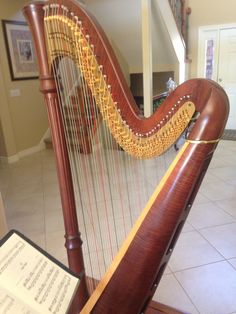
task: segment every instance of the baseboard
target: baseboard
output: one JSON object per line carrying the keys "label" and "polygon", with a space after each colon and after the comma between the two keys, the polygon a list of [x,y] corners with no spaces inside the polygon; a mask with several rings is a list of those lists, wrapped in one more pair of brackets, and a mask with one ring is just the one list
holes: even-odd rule
{"label": "baseboard", "polygon": [[19,158],[25,157],[38,152],[44,149],[45,149],[45,147],[44,143],[42,143],[40,142],[39,144],[35,146],[24,150],[19,152],[18,154]]}
{"label": "baseboard", "polygon": [[16,155],[13,155],[9,157],[5,156],[0,156],[0,162],[5,164],[9,164],[14,163],[18,161],[19,161],[19,157],[17,153]]}
{"label": "baseboard", "polygon": [[51,134],[49,127],[41,139],[39,145],[44,145],[45,148],[45,146],[44,140],[46,140],[44,139],[50,138]]}
{"label": "baseboard", "polygon": [[48,129],[40,141],[38,145],[32,147],[21,151],[14,155],[7,157],[9,156],[0,156],[0,162],[3,163],[7,163],[9,164],[17,162],[22,158],[38,152],[44,149],[45,149],[45,145],[44,140],[46,138],[50,135],[50,130]]}

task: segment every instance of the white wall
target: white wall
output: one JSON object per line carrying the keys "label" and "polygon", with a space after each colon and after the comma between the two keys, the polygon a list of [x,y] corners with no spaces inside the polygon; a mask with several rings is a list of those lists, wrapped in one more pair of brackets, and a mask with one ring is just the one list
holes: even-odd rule
{"label": "white wall", "polygon": [[[2,29],[2,25],[0,25],[0,44],[2,48],[1,50],[0,67],[0,91],[1,95],[0,100],[0,117],[2,129],[0,141],[4,144],[4,149],[1,144],[1,153],[0,157],[13,158],[20,152],[30,149],[39,144],[40,141],[48,127],[45,107],[42,95],[39,91],[39,79],[14,81],[11,80],[5,44]],[[21,10],[28,1],[24,0],[1,0],[0,19],[21,21],[24,20]],[[16,97],[11,97],[10,92],[12,90],[19,90],[20,95]]]}
{"label": "white wall", "polygon": [[198,47],[198,30],[200,26],[213,25],[221,24],[236,23],[236,0],[226,0],[222,1],[210,0],[188,0],[188,4],[192,10],[192,12],[189,17],[189,56],[192,61],[190,65],[190,78],[197,77],[197,69]]}

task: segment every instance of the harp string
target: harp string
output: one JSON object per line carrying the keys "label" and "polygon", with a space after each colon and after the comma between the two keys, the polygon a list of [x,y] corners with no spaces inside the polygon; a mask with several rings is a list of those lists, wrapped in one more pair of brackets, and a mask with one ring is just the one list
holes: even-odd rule
{"label": "harp string", "polygon": [[[117,163],[114,162],[114,154],[110,154],[107,156],[109,156],[113,157],[110,159],[113,159],[109,162],[107,162],[107,164],[112,165],[113,165],[113,167],[112,171],[114,168],[114,165],[119,165],[119,162]],[[108,139],[110,143],[111,146],[111,136],[108,136],[108,135],[107,131],[106,134],[105,132],[106,136]],[[115,169],[117,169],[118,171],[118,175],[119,173],[119,171],[118,167],[115,167]],[[121,204],[124,209],[123,203],[122,201]],[[113,212],[114,210],[114,206],[112,206]],[[124,216],[124,210],[122,212],[123,214],[123,218]],[[88,65],[88,67],[91,66],[93,65]],[[107,155],[105,153],[105,158]],[[107,117],[106,115],[105,118]],[[121,192],[120,195],[121,197]],[[108,116],[108,113],[107,114]],[[108,173],[109,175],[109,172]],[[110,184],[109,185],[110,187]],[[124,221],[124,218],[123,219]]]}
{"label": "harp string", "polygon": [[[56,81],[60,103],[60,108],[64,126],[73,179],[75,190],[80,228],[82,235],[86,271],[87,275],[95,279],[100,279],[103,275],[129,231],[144,205],[149,198],[148,189],[146,182],[151,182],[144,178],[151,163],[157,170],[156,160],[138,160],[122,151],[117,143],[108,132],[108,130],[101,121],[100,113],[96,101],[102,102],[107,93],[104,87],[105,78],[101,76],[95,87],[103,91],[99,95],[99,99],[95,99],[91,91],[95,88],[93,73],[88,71],[85,78],[83,67],[90,68],[96,66],[94,59],[89,57],[90,53],[88,49],[83,50],[83,45],[77,45],[78,54],[60,57],[57,62],[52,62],[54,74]],[[55,33],[64,35],[76,41],[74,32],[58,19],[50,19],[50,23],[46,23],[46,31],[49,37]],[[48,40],[49,51],[55,51],[55,45],[61,53],[70,50],[69,41],[61,41],[59,36],[55,36],[54,40]],[[53,6],[52,15],[58,16],[62,13],[58,6]],[[108,109],[103,112],[105,121],[110,119],[110,113]],[[91,292],[95,286],[95,281],[89,280],[88,284]],[[68,11],[63,9],[66,19],[68,19]],[[97,149],[93,151],[94,142],[97,144]],[[161,138],[161,147],[165,144]],[[106,148],[101,147],[104,141]],[[161,176],[156,169],[157,177]],[[82,126],[78,132],[78,124]],[[108,192],[103,188],[108,186]],[[89,44],[89,36],[86,40]],[[72,135],[72,143],[69,141]],[[111,93],[111,88],[107,87]],[[163,164],[167,164],[165,159]],[[50,15],[45,14],[46,18]],[[102,193],[98,194],[101,189]],[[94,120],[90,117],[94,116]]]}
{"label": "harp string", "polygon": [[[91,277],[96,278],[101,275],[101,262],[98,255],[99,250],[98,245],[97,237],[94,236],[94,242],[86,238],[87,242],[87,246],[86,259],[88,261],[87,265],[89,265],[88,273],[89,273]],[[100,225],[99,215],[95,215],[95,219],[92,209],[92,204],[91,200],[88,209],[88,213],[85,213],[85,210],[82,210],[82,215],[87,217],[89,212],[89,218],[85,219],[84,230],[86,231],[88,223],[94,230],[95,226],[94,221],[97,217]],[[80,76],[82,79],[79,84],[82,88],[83,100],[87,103],[88,99],[87,86],[83,81],[83,77]],[[98,163],[92,159],[92,161],[82,158],[83,164],[85,160],[86,165],[85,169],[87,169],[87,173],[91,173],[90,164],[91,163],[95,165]],[[96,264],[92,254],[91,253],[89,247],[96,247],[96,250],[95,250],[98,263]],[[96,190],[100,183],[96,183],[98,178],[99,177],[95,176],[95,187],[93,186],[93,189]],[[99,242],[103,246],[103,243],[101,230],[99,233],[101,238]],[[81,168],[79,175],[83,177],[84,173]],[[83,186],[86,186],[89,192],[88,184],[90,183],[86,182],[86,185],[82,183]],[[77,101],[78,107],[81,111],[80,101]],[[77,157],[83,157],[79,154],[78,156],[79,149],[77,149]],[[97,274],[95,268],[99,268],[99,274]],[[89,285],[93,285],[93,281],[89,281]],[[88,126],[88,130],[91,132],[92,128]],[[96,192],[95,195],[95,204],[97,204],[96,197]],[[77,166],[72,169],[76,172]],[[103,263],[105,263],[105,258],[103,255]],[[90,200],[90,192],[87,194]],[[87,104],[86,108],[91,108]],[[92,181],[92,185],[94,186],[94,181]],[[90,118],[86,123],[91,121]],[[81,130],[84,131],[83,125]],[[77,140],[75,137],[74,141],[77,142]],[[91,140],[93,138],[90,133]],[[96,173],[100,170],[96,169]],[[91,233],[95,235],[94,231]],[[104,252],[103,247],[102,248],[102,252]],[[85,178],[86,176],[86,172],[85,170]],[[93,287],[88,287],[91,289]]]}
{"label": "harp string", "polygon": [[[66,81],[64,85],[64,87],[71,85],[67,82],[69,81],[67,73],[68,73],[68,69],[66,68],[64,72],[64,75],[63,75],[66,79]],[[70,104],[69,106],[70,112],[70,114],[71,116],[74,112],[74,110],[70,109],[70,108],[74,108],[71,106],[74,104]],[[84,84],[79,84],[85,88],[88,85]],[[65,66],[65,63],[61,63],[64,65],[64,67],[62,67],[62,71],[64,70]],[[69,122],[74,121],[76,120],[74,119],[69,119]],[[68,128],[66,128],[67,132],[68,133],[69,133]],[[85,99],[87,99],[86,94],[84,98]],[[61,95],[61,100],[63,97],[63,95]],[[59,93],[62,94],[60,89]],[[72,74],[75,71],[71,71]],[[79,151],[79,149],[75,150],[78,151]],[[76,139],[74,142],[76,143]],[[77,103],[79,103],[78,100]],[[90,107],[91,106],[87,107],[90,108]],[[76,134],[75,131],[74,134]],[[113,256],[115,255],[113,254],[112,254]],[[91,261],[90,264],[92,264]],[[62,109],[64,108],[63,106]],[[65,116],[65,111],[64,114]],[[55,69],[54,70],[55,72]],[[68,95],[68,92],[67,93]],[[79,108],[80,110],[80,107]],[[71,126],[70,127],[71,129]],[[67,137],[68,139],[68,136]],[[102,183],[103,185],[103,182]]]}
{"label": "harp string", "polygon": [[[60,107],[62,114],[64,127],[66,134],[67,144],[69,156],[72,164],[72,172],[73,178],[78,180],[78,172],[82,173],[81,171],[82,169],[81,164],[79,161],[78,156],[76,156],[76,152],[78,152],[80,148],[78,146],[78,141],[74,141],[74,139],[72,139],[74,143],[68,143],[69,136],[68,135],[68,129],[66,126],[66,122],[64,117],[66,117],[65,109],[64,105]],[[88,245],[88,237],[87,230],[83,227],[86,225],[85,218],[85,212],[86,211],[82,210],[80,216],[80,223],[83,221],[82,227],[83,231],[83,236],[86,239],[85,244],[85,251],[89,252]],[[70,97],[66,99],[68,103],[69,113],[71,115],[71,119],[69,119],[69,123],[75,124],[75,120],[73,118],[74,113],[74,109],[70,101]],[[63,77],[65,78],[64,86],[68,91],[68,76],[67,78],[68,69],[65,69],[65,63],[63,64],[61,69]],[[77,189],[76,190],[76,195],[80,194],[78,195],[81,196],[76,198],[80,200],[80,208],[84,208],[84,204],[81,191],[81,185],[76,185]],[[89,267],[89,272],[93,277],[95,276],[92,265],[93,265],[90,254],[88,254],[89,263],[87,263],[87,267]],[[60,99],[64,99],[64,95],[57,81],[57,86],[60,97]],[[57,78],[57,70],[54,65],[54,74]],[[55,29],[58,31],[60,30],[59,25],[55,25]],[[71,145],[77,146],[71,151]],[[82,186],[86,186],[87,182],[86,180],[84,185],[82,182]],[[82,140],[86,139],[85,138],[82,133]],[[78,118],[81,119],[81,115],[79,113]],[[100,273],[100,264],[98,266]],[[77,109],[80,110],[79,106]],[[86,173],[88,171],[85,171],[85,175]],[[76,126],[73,127],[76,129]],[[87,167],[84,168],[87,170]],[[76,169],[78,169],[77,173]],[[90,196],[89,199],[90,202]],[[83,133],[83,128],[82,131]]]}
{"label": "harp string", "polygon": [[[106,216],[105,214],[108,230],[109,230],[108,235],[109,233],[109,245],[111,248],[111,253],[112,259],[114,256],[114,252],[113,247],[114,245],[111,240],[111,231],[113,227],[117,228],[116,227],[114,223],[115,219],[114,218],[114,208],[113,199],[111,196],[111,190],[110,188],[111,184],[110,175],[109,171],[106,171],[105,167],[110,164],[113,156],[112,154],[103,154],[105,158],[102,158],[102,152],[103,151],[99,150],[100,154],[98,156],[99,170],[101,170],[102,175],[99,177],[103,180],[101,180],[101,186],[105,196],[104,186],[108,183],[108,197],[111,201],[111,213],[113,217],[113,219],[111,223],[109,220],[109,213],[107,202],[107,195],[105,198],[105,206]],[[111,137],[109,137],[107,132],[104,133],[105,137],[105,141],[109,147],[110,145],[111,147]],[[117,233],[115,233],[115,243],[116,249],[118,248],[118,244]],[[104,172],[108,173],[107,174],[107,178],[108,182],[105,182],[105,179],[103,175]],[[87,68],[88,67],[92,66],[92,64],[87,64]],[[87,63],[89,62],[89,58],[87,58]],[[94,79],[91,76],[90,80]],[[87,37],[88,41],[89,43],[89,37],[88,39]]]}

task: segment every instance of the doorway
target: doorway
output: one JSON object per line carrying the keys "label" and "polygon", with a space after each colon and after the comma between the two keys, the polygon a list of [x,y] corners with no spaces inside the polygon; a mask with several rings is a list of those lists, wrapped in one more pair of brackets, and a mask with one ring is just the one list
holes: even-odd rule
{"label": "doorway", "polygon": [[229,98],[230,104],[230,112],[228,121],[226,125],[226,129],[232,129],[236,130],[236,25],[225,25],[223,26],[213,26],[201,27],[199,30],[199,40],[198,63],[198,76],[214,80],[220,84],[225,90]]}

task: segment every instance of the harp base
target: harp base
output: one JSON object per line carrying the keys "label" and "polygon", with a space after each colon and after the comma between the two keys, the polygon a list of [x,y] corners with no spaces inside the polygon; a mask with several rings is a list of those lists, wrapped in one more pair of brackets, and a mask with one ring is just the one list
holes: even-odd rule
{"label": "harp base", "polygon": [[[145,314],[189,314],[188,312],[184,312],[176,309],[167,305],[161,304],[163,303],[157,302],[152,300],[148,305],[147,309],[145,312]],[[94,279],[90,277],[86,276],[86,280],[88,285],[89,290],[89,294],[91,295],[93,291],[92,286],[98,284],[98,280]]]}
{"label": "harp base", "polygon": [[188,314],[187,312],[183,312],[168,306],[161,303],[155,301],[151,301],[148,306],[147,311],[146,309],[145,314]]}

